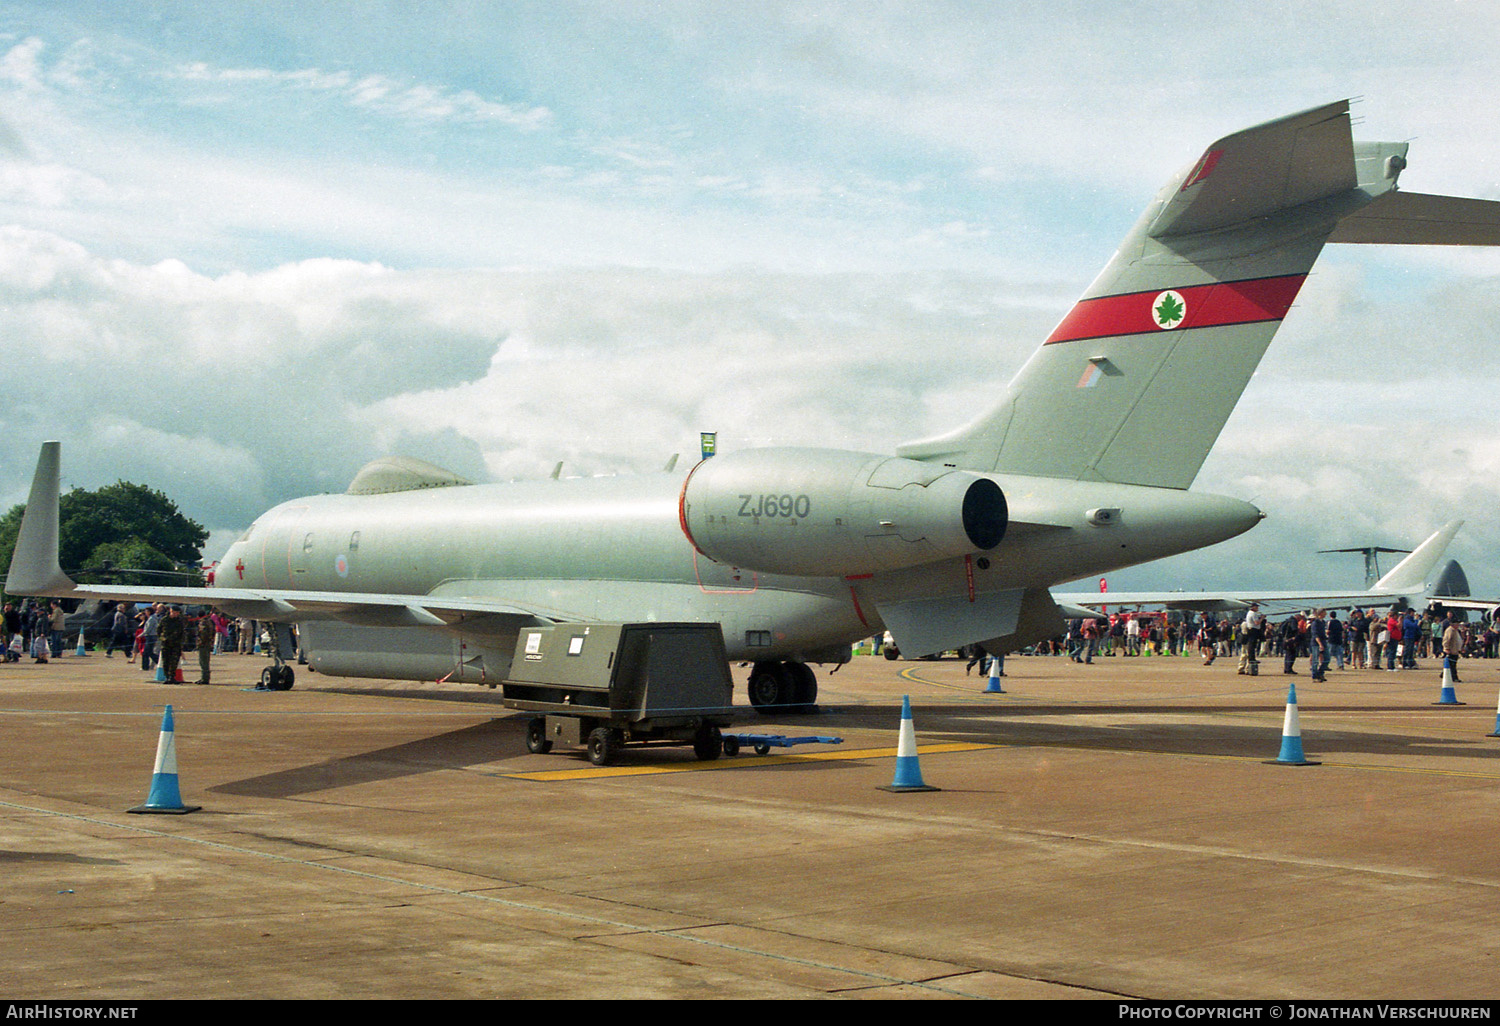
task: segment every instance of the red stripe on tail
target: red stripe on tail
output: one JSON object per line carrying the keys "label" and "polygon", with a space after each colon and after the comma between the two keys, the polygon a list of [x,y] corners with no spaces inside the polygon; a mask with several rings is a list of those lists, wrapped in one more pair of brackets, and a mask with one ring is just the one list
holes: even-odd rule
{"label": "red stripe on tail", "polygon": [[1285,317],[1307,275],[1290,275],[1174,288],[1187,309],[1180,324],[1166,329],[1159,326],[1152,311],[1164,289],[1086,299],[1077,303],[1048,338],[1045,344],[1115,336],[1279,320]]}

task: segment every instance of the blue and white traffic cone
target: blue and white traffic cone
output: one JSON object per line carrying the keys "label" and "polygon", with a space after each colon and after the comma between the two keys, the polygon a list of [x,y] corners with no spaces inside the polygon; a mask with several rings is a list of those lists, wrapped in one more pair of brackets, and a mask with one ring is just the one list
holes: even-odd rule
{"label": "blue and white traffic cone", "polygon": [[182,802],[179,789],[172,706],[166,706],[157,749],[154,771],[146,804],[127,810],[132,813],[185,814],[200,810],[201,806],[185,806]]}
{"label": "blue and white traffic cone", "polygon": [[1001,694],[1005,693],[1000,683],[1000,657],[991,654],[989,658],[989,678],[984,693],[989,694]]}
{"label": "blue and white traffic cone", "polygon": [[903,703],[895,773],[892,784],[879,788],[886,791],[905,792],[936,791],[941,789],[924,784],[918,760],[914,728],[908,696],[903,696]]}
{"label": "blue and white traffic cone", "polygon": [[1459,706],[1467,704],[1457,701],[1453,683],[1451,663],[1448,657],[1444,655],[1440,698],[1434,705],[1446,705]]}
{"label": "blue and white traffic cone", "polygon": [[86,656],[88,655],[85,644],[84,632],[80,631],[80,632],[75,653],[76,656]]}
{"label": "blue and white traffic cone", "polygon": [[1495,731],[1485,736],[1494,737],[1500,737],[1500,702],[1497,702],[1497,710]]}
{"label": "blue and white traffic cone", "polygon": [[1283,728],[1282,744],[1279,756],[1274,762],[1278,764],[1302,766],[1319,764],[1305,759],[1300,732],[1299,717],[1294,683],[1289,690]]}
{"label": "blue and white traffic cone", "polygon": [[165,683],[167,680],[164,669],[159,659],[156,665],[156,673],[154,681],[158,683]]}

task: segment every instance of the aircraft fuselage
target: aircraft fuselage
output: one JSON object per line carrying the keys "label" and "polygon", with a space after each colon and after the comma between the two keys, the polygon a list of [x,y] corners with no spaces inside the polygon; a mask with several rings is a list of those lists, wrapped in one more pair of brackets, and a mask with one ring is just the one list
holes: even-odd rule
{"label": "aircraft fuselage", "polygon": [[[1045,586],[1201,547],[1237,535],[1260,519],[1259,510],[1237,500],[1176,490],[984,474],[999,486],[1010,505],[1007,534],[992,549],[874,574],[790,576],[717,562],[695,548],[683,526],[684,473],[630,477],[586,478],[419,489],[372,495],[331,494],[292,500],[265,513],[229,549],[217,569],[215,587],[411,595],[494,600],[562,620],[719,621],[731,660],[842,661],[850,643],[886,629],[879,608],[895,598],[951,596],[959,602],[1000,591]],[[499,680],[509,663],[509,639],[480,633],[459,643],[459,658],[439,639],[423,668],[462,665],[468,649],[470,669],[459,676]],[[303,628],[316,667],[319,642],[348,653],[381,644],[393,631],[313,622]],[[791,498],[787,517],[753,505],[743,529],[797,530],[798,513],[826,503]],[[389,659],[371,661],[367,670],[330,656],[326,671],[399,676]],[[888,521],[853,527],[875,535],[893,530]],[[768,481],[751,495],[782,495],[786,490]]]}

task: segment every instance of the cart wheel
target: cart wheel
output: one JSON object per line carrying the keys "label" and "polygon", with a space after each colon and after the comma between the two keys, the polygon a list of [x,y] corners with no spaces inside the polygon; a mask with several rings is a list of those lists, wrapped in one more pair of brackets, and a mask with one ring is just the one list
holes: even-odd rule
{"label": "cart wheel", "polygon": [[587,741],[588,757],[593,764],[600,766],[607,765],[618,752],[619,745],[611,729],[601,727],[593,730],[589,735]]}
{"label": "cart wheel", "polygon": [[724,755],[730,757],[734,757],[738,755],[740,744],[738,738],[732,735],[722,736],[722,750]]}
{"label": "cart wheel", "polygon": [[717,759],[721,752],[723,738],[720,730],[717,726],[705,725],[699,728],[695,735],[693,744],[696,757],[702,761],[707,761]]}
{"label": "cart wheel", "polygon": [[757,742],[754,746],[755,754],[763,756],[769,754],[771,745],[761,742]]}
{"label": "cart wheel", "polygon": [[528,751],[533,754],[546,754],[552,749],[553,743],[545,735],[545,718],[538,717],[530,720],[527,727],[526,738],[526,746]]}

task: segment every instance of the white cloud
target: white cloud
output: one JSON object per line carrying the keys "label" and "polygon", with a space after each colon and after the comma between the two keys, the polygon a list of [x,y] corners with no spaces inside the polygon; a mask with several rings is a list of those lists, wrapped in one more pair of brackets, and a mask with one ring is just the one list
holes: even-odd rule
{"label": "white cloud", "polygon": [[547,123],[552,114],[545,107],[506,103],[482,97],[470,90],[453,90],[428,83],[401,81],[382,74],[355,75],[347,71],[327,72],[314,68],[283,71],[267,68],[217,68],[199,60],[179,67],[167,75],[191,83],[282,86],[336,95],[350,105],[380,115],[420,122],[491,122],[529,131]]}
{"label": "white cloud", "polygon": [[[279,24],[280,48],[203,53],[144,24],[112,32],[24,31],[0,58],[0,295],[0,365],[17,368],[0,421],[17,452],[52,434],[68,439],[67,471],[94,484],[136,475],[182,496],[211,527],[236,528],[279,497],[343,487],[360,462],[391,446],[470,474],[543,475],[561,458],[577,473],[651,469],[716,428],[725,446],[788,442],[879,449],[956,426],[985,408],[1077,294],[1159,181],[1223,131],[1359,92],[1360,138],[1417,138],[1404,187],[1500,197],[1500,78],[1491,49],[1499,16],[1483,4],[1433,5],[1413,20],[1397,5],[1158,5],[1150,10],[1070,3],[904,7],[795,4],[728,10],[721,5],[580,7],[536,24],[506,8],[480,12],[471,49],[452,48],[452,64],[407,62],[404,43],[374,54]],[[1368,540],[1414,542],[1451,515],[1471,517],[1456,546],[1494,576],[1496,473],[1491,390],[1500,252],[1343,250],[1326,253],[1204,470],[1197,487],[1257,499],[1270,517],[1244,539],[1176,564],[1131,572],[1194,581],[1293,583],[1311,549]],[[0,493],[20,499],[30,455],[0,470]],[[504,62],[485,51],[516,37]],[[413,43],[437,38],[415,19]]]}

